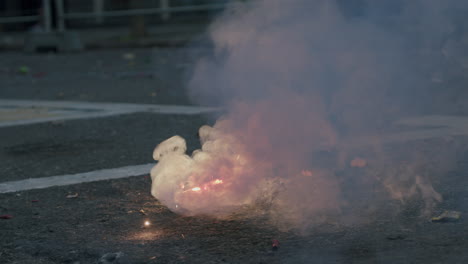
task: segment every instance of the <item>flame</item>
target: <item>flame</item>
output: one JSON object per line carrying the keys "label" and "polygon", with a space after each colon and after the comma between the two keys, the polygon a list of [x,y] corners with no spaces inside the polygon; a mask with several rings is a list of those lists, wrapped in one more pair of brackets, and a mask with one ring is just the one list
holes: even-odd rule
{"label": "flame", "polygon": [[223,182],[223,180],[219,179],[214,180],[212,183],[215,185],[224,183]]}
{"label": "flame", "polygon": [[223,180],[219,179],[217,179],[209,183],[203,185],[203,187],[195,187],[191,189],[191,191],[196,192],[198,192],[202,190],[210,190],[209,185],[218,185],[223,183]]}

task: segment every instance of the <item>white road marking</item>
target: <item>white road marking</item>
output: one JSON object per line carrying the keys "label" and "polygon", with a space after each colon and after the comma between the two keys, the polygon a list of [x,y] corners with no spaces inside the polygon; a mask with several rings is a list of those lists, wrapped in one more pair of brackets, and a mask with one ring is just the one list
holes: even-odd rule
{"label": "white road marking", "polygon": [[437,138],[468,135],[468,116],[452,116],[432,115],[430,116],[422,116],[402,119],[395,122],[395,126],[406,127],[412,130],[389,134],[373,135],[364,136],[349,140],[350,139],[344,140],[343,146],[348,147],[358,147],[374,145],[387,144],[410,141]]}
{"label": "white road marking", "polygon": [[[468,135],[468,117],[440,116],[425,116],[408,119],[403,119],[394,124],[407,126],[414,129],[414,130],[385,135],[357,138],[344,146],[355,147],[376,144],[382,144],[440,137],[463,135]],[[34,189],[41,189],[56,186],[62,186],[90,182],[112,179],[116,179],[149,174],[151,169],[155,164],[146,164],[110,169],[106,169],[83,173],[30,179],[0,183],[0,193],[6,193],[22,191]],[[166,108],[165,111],[170,111],[170,108]],[[431,129],[425,127],[436,127]]]}
{"label": "white road marking", "polygon": [[149,174],[151,169],[155,164],[147,164],[108,169],[99,170],[83,173],[64,175],[39,178],[32,178],[23,180],[0,183],[0,193],[8,193],[28,190],[49,188],[55,186],[62,186],[90,182],[123,178],[142,175]]}
{"label": "white road marking", "polygon": [[65,120],[82,119],[87,119],[111,116],[129,114],[134,112],[128,111],[119,111],[121,112],[114,111],[111,112],[92,112],[88,113],[78,112],[73,112],[56,116],[40,118],[27,119],[8,121],[0,122],[0,127],[4,127],[25,125],[48,122]]}
{"label": "white road marking", "polygon": [[30,100],[14,100],[0,99],[0,109],[5,108],[9,109],[14,108],[46,108],[58,115],[40,118],[22,119],[10,121],[0,122],[0,127],[14,126],[46,122],[63,120],[96,118],[135,113],[140,112],[145,112],[165,114],[174,114],[193,115],[219,111],[219,108],[194,106],[168,105],[144,104],[116,103],[102,103],[66,101],[52,101]]}

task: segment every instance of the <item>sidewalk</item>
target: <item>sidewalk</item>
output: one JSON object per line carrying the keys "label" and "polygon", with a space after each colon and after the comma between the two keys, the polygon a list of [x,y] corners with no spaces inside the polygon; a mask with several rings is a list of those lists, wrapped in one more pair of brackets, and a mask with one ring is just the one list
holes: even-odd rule
{"label": "sidewalk", "polygon": [[[131,38],[129,27],[115,27],[76,29],[68,29],[78,33],[85,48],[118,48],[141,47],[151,47],[156,46],[165,47],[180,46],[193,40],[207,29],[207,22],[200,22],[196,23],[162,24],[148,27],[148,36],[143,38]],[[0,39],[0,51],[5,50],[15,50],[22,49],[26,37],[29,32],[25,31],[23,32],[2,32]]]}

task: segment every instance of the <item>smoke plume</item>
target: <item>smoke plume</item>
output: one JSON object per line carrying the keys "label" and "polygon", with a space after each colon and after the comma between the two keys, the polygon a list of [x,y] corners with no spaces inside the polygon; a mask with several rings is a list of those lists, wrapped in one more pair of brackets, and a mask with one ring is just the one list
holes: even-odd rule
{"label": "smoke plume", "polygon": [[427,164],[434,159],[419,152],[417,148],[390,152],[380,136],[394,132],[391,124],[398,119],[419,114],[432,114],[441,109],[440,104],[448,112],[452,111],[445,106],[440,88],[451,77],[447,73],[467,70],[459,52],[463,43],[463,10],[467,11],[468,3],[455,0],[444,1],[432,0],[402,1],[254,0],[232,5],[211,26],[209,36],[214,48],[211,53],[197,62],[187,89],[196,103],[221,105],[227,112],[213,127],[203,126],[199,132],[202,148],[188,157],[184,139],[176,137],[160,144],[155,151],[155,157],[159,162],[152,171],[153,195],[174,210],[189,214],[207,214],[220,215],[247,204],[263,207],[280,226],[302,227],[355,214],[369,214],[385,204],[405,204],[409,201],[421,201],[420,212],[427,212],[443,198],[432,186]]}

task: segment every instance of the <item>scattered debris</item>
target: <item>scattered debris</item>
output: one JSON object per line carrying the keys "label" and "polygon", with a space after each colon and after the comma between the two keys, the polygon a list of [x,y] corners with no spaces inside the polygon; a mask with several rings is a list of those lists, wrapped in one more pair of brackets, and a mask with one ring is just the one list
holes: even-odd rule
{"label": "scattered debris", "polygon": [[394,234],[396,235],[390,235],[386,237],[389,240],[404,240],[406,237],[404,235],[398,234]]}
{"label": "scattered debris", "polygon": [[0,219],[10,219],[14,217],[11,215],[0,215]]}
{"label": "scattered debris", "polygon": [[99,260],[98,263],[101,264],[111,264],[109,263],[115,264],[119,264],[126,263],[126,262],[122,260],[124,253],[122,252],[117,252],[115,253],[107,253],[102,256]]}
{"label": "scattered debris", "polygon": [[132,53],[125,53],[124,55],[123,53],[123,58],[128,61],[128,65],[131,66],[133,66],[135,63],[135,55]]}
{"label": "scattered debris", "polygon": [[29,67],[25,66],[21,66],[18,68],[18,72],[22,74],[28,74],[30,70]]}
{"label": "scattered debris", "polygon": [[46,76],[46,73],[44,72],[36,72],[38,73],[34,73],[32,76],[35,78],[42,78]]}
{"label": "scattered debris", "polygon": [[147,213],[142,209],[140,209],[139,212],[143,215],[147,215]]}
{"label": "scattered debris", "polygon": [[40,201],[38,200],[31,200],[32,203],[36,203]]}
{"label": "scattered debris", "polygon": [[272,249],[273,251],[277,251],[278,249],[280,244],[278,240],[277,239],[273,239],[272,242]]}
{"label": "scattered debris", "polygon": [[151,72],[118,72],[120,73],[116,73],[113,75],[120,79],[133,79],[138,78],[136,79],[149,78],[153,78],[154,76],[155,75]]}
{"label": "scattered debris", "polygon": [[443,213],[438,216],[434,217],[432,217],[431,221],[434,222],[454,222],[459,220],[461,215],[461,212],[455,211],[444,211]]}
{"label": "scattered debris", "polygon": [[65,123],[65,121],[63,120],[57,120],[49,122],[53,125],[59,126],[63,126]]}
{"label": "scattered debris", "polygon": [[67,199],[76,198],[78,197],[78,193],[74,193],[76,194],[70,194],[66,196]]}
{"label": "scattered debris", "polygon": [[350,166],[353,167],[362,168],[366,166],[367,166],[367,161],[365,159],[358,157],[356,158],[355,158],[350,162]]}
{"label": "scattered debris", "polygon": [[124,55],[123,53],[123,58],[126,60],[131,60],[135,59],[135,55],[132,53],[125,53]]}

